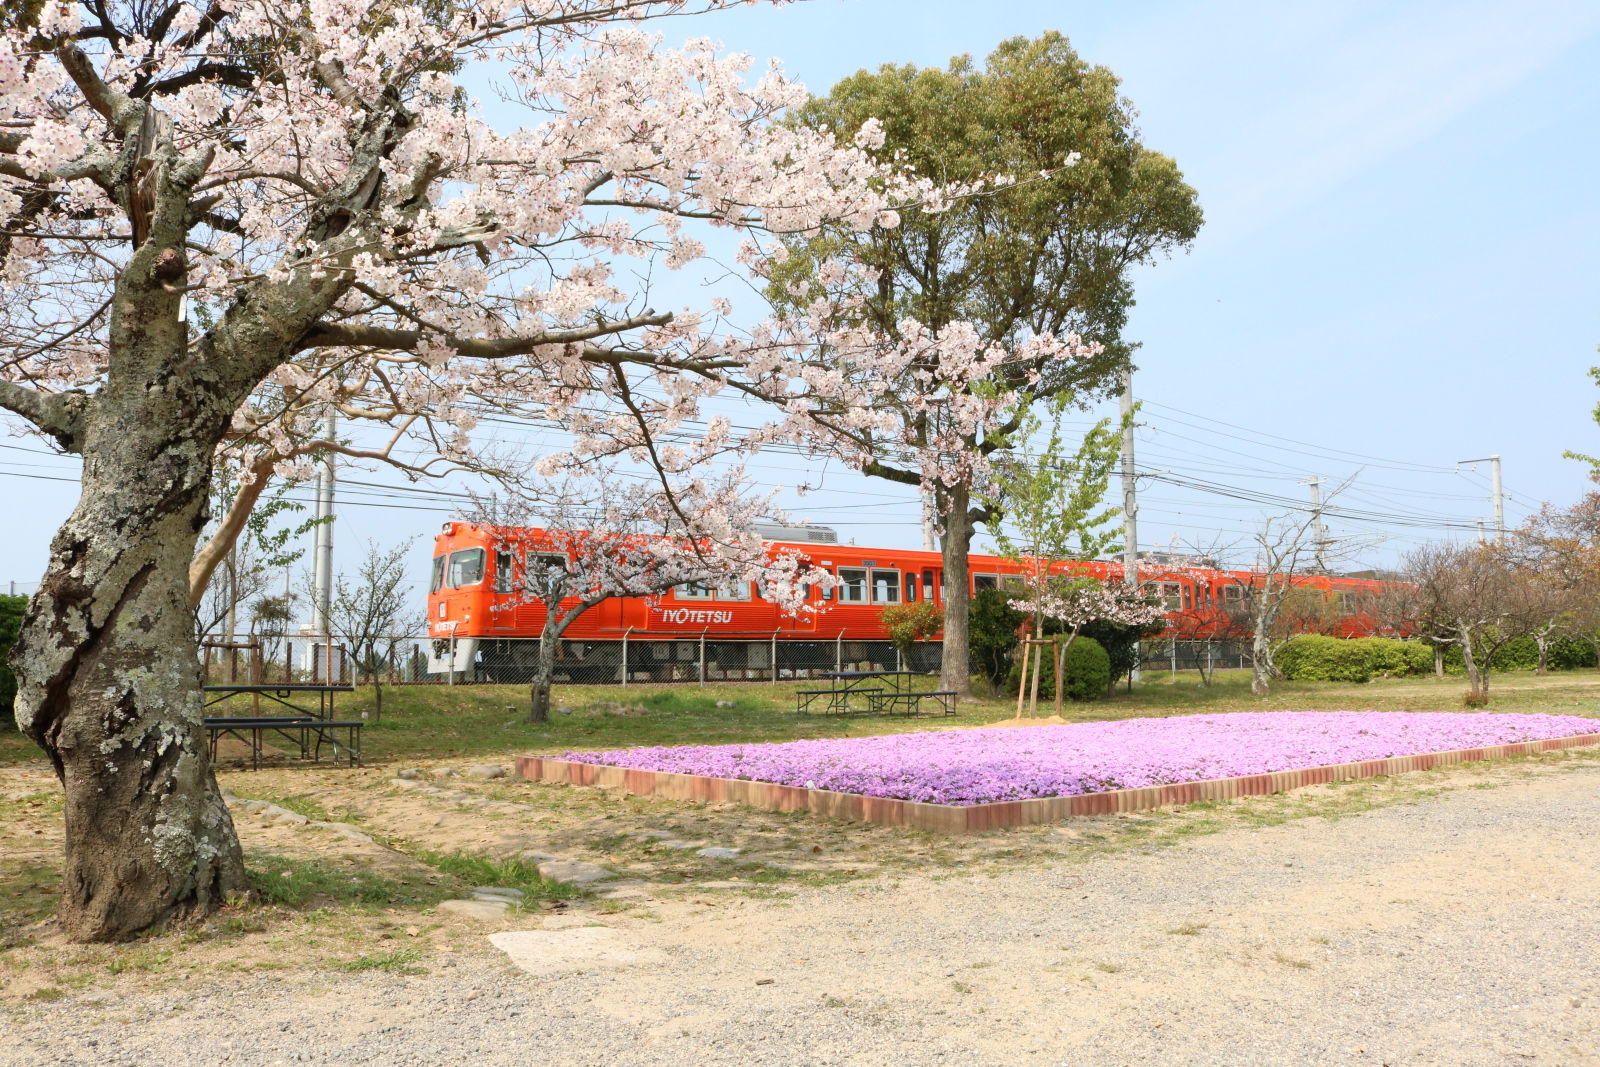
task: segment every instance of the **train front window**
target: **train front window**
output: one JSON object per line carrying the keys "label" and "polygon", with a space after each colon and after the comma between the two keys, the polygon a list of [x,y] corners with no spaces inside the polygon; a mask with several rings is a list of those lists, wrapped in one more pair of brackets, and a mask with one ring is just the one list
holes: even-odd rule
{"label": "train front window", "polygon": [[839,600],[843,603],[866,603],[867,571],[859,569],[840,568],[838,575],[842,582],[839,588]]}
{"label": "train front window", "polygon": [[442,586],[444,581],[447,558],[444,554],[433,558],[430,593],[438,592]]}
{"label": "train front window", "polygon": [[447,584],[451,587],[475,585],[483,580],[486,554],[484,548],[472,548],[453,552],[449,558]]}
{"label": "train front window", "polygon": [[872,595],[874,603],[883,604],[891,604],[898,603],[900,599],[899,572],[875,569],[872,573]]}
{"label": "train front window", "polygon": [[499,594],[508,594],[512,592],[513,570],[513,554],[508,551],[497,551],[495,557],[494,591]]}

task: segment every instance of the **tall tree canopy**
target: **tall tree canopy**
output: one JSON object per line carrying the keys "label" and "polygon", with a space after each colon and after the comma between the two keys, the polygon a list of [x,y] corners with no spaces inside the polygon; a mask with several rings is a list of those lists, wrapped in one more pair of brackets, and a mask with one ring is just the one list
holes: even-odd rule
{"label": "tall tree canopy", "polygon": [[[853,293],[853,316],[887,337],[904,338],[907,328],[939,331],[968,322],[979,340],[1013,349],[987,376],[952,384],[974,403],[997,394],[1020,394],[1019,418],[1030,401],[1070,393],[1083,400],[1109,387],[1135,347],[1122,334],[1134,299],[1131,270],[1188,245],[1203,222],[1197,198],[1172,159],[1141,144],[1131,103],[1118,95],[1119,80],[1108,68],[1087,64],[1058,32],[1030,40],[1019,36],[1001,43],[979,70],[968,56],[954,58],[946,70],[889,65],[844,79],[824,98],[812,99],[791,120],[799,126],[848,138],[867,128],[881,128],[885,154],[940,186],[976,189],[939,210],[905,209],[894,229],[862,230],[836,226],[786,239],[790,253],[768,290],[778,304],[798,307],[840,274],[829,265],[844,257],[870,272]],[[985,459],[1018,428],[1013,420],[951,432],[912,388],[880,393],[881,421],[840,428],[865,473],[933,490],[944,530],[945,571],[951,592],[965,588],[973,525],[991,518],[993,509],[973,504]],[[967,693],[966,596],[947,599],[943,686]],[[1079,340],[1070,360],[1049,349],[1016,349],[1032,337],[1070,337]],[[928,464],[929,449],[965,456],[964,463]]]}

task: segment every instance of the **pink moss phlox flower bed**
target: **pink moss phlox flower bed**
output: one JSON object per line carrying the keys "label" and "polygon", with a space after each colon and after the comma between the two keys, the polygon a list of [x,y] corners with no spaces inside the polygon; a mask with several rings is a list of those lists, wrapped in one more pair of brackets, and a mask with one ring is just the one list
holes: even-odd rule
{"label": "pink moss phlox flower bed", "polygon": [[884,736],[755,744],[641,748],[624,751],[569,753],[562,758],[575,762],[757,781],[922,802],[961,805],[1080,794],[1299,769],[1359,761],[1600,733],[1600,720],[1558,715],[1308,711],[1214,714],[1008,729],[968,729]]}

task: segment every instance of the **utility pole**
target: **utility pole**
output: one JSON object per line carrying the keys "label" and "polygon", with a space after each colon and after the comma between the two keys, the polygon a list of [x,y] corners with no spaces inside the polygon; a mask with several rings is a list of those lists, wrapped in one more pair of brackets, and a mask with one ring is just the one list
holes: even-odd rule
{"label": "utility pole", "polygon": [[1327,537],[1326,528],[1322,521],[1322,509],[1320,487],[1324,480],[1321,476],[1314,476],[1297,484],[1309,486],[1312,509],[1312,522],[1314,557],[1318,571],[1327,571],[1326,553]]}
{"label": "utility pole", "polygon": [[[1124,523],[1124,585],[1130,589],[1138,586],[1138,551],[1136,482],[1133,421],[1134,405],[1130,367],[1124,367],[1121,372],[1120,414],[1122,418],[1121,465]],[[1140,675],[1141,644],[1136,643],[1134,664],[1130,676],[1130,681],[1139,681]]]}
{"label": "utility pole", "polygon": [[935,538],[935,507],[933,490],[925,485],[920,488],[920,494],[922,513],[923,551],[934,552],[938,550]]}
{"label": "utility pole", "polygon": [[[313,583],[311,613],[313,634],[328,636],[331,630],[331,599],[333,559],[333,531],[336,476],[332,450],[326,452],[317,478],[315,504],[315,518],[320,521],[316,527],[313,558]],[[331,414],[326,418],[325,437],[330,443],[336,440],[336,416]],[[328,666],[331,679],[331,659]]]}
{"label": "utility pole", "polygon": [[1491,492],[1489,498],[1493,507],[1493,517],[1496,539],[1503,541],[1505,537],[1504,497],[1502,479],[1501,456],[1496,454],[1486,458],[1462,461],[1458,462],[1458,471],[1460,466],[1488,462],[1491,466]]}

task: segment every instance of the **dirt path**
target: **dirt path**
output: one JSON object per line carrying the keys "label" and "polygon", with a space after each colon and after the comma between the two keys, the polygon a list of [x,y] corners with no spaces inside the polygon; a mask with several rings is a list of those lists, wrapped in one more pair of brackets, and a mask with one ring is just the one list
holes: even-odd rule
{"label": "dirt path", "polygon": [[[533,976],[510,967],[484,932],[542,927],[537,914],[482,928],[463,921],[438,926],[424,974],[251,973],[202,983],[119,981],[50,1003],[10,1003],[0,1050],[2,1064],[522,1064],[958,1064],[1180,1065],[1531,1064],[1600,1065],[1600,983],[1592,947],[1600,941],[1600,768],[1589,762],[1548,774],[1478,779],[1478,786],[1343,818],[1307,818],[1202,836],[1156,838],[1113,852],[1050,852],[1053,840],[1081,840],[1091,823],[965,843],[973,851],[1013,843],[1034,858],[1020,867],[890,868],[872,880],[797,889],[785,900],[699,886],[647,886],[648,909],[609,914],[579,906],[549,925],[597,921],[638,963],[587,962]],[[370,802],[373,819],[421,820],[410,797]]]}

